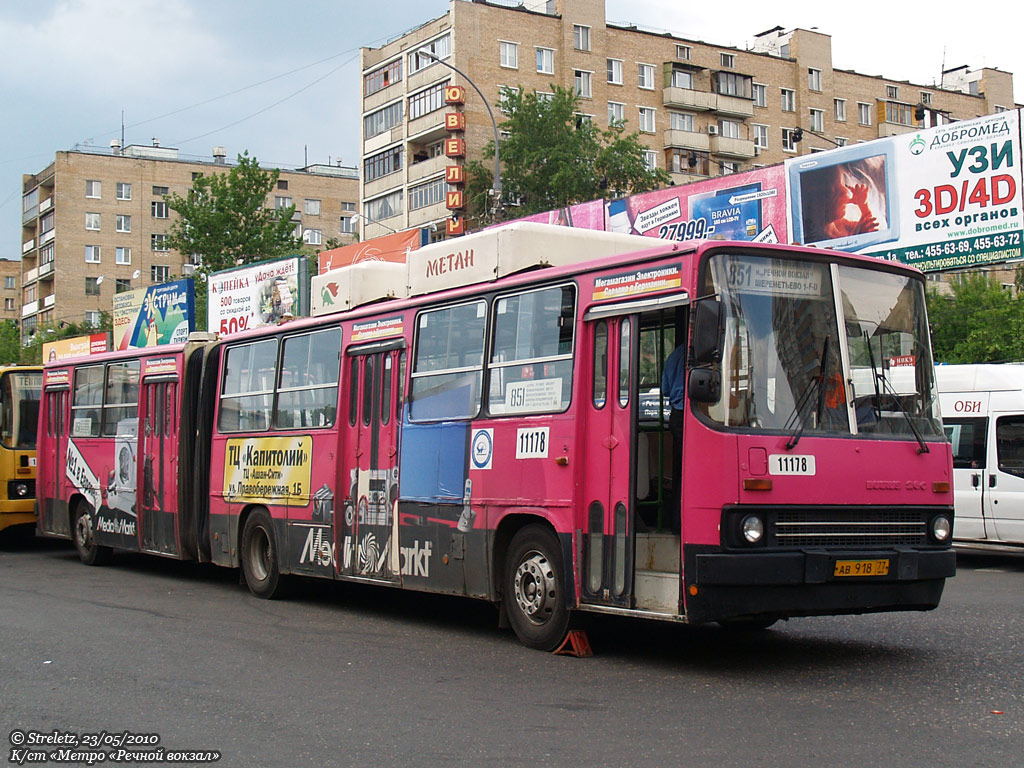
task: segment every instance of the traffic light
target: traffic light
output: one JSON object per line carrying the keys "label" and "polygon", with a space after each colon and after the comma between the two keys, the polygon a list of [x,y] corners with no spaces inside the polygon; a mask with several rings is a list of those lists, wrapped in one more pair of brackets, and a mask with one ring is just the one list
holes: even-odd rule
{"label": "traffic light", "polygon": [[794,143],[798,143],[802,140],[803,136],[803,132],[802,128],[797,127],[794,132],[793,131],[792,140]]}

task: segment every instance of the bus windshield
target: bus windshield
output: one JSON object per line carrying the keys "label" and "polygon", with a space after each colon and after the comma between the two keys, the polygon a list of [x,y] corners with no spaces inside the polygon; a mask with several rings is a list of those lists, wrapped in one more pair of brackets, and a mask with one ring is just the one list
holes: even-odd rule
{"label": "bus windshield", "polygon": [[718,295],[722,304],[723,346],[721,359],[722,393],[720,402],[704,406],[707,417],[725,426],[791,433],[797,440],[801,434],[858,434],[871,437],[888,436],[919,439],[942,439],[926,320],[923,282],[903,275],[853,266],[832,267],[824,262],[743,254],[721,254],[711,257],[704,293]]}
{"label": "bus windshield", "polygon": [[32,449],[36,448],[36,435],[42,379],[42,374],[38,372],[29,372],[7,371],[0,380],[0,442],[7,448]]}

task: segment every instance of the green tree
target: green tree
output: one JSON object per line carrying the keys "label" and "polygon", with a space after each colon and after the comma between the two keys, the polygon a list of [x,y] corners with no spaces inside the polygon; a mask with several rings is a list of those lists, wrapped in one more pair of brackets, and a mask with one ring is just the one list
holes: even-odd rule
{"label": "green tree", "polygon": [[[574,90],[553,85],[553,95],[540,96],[533,91],[506,89],[500,106],[508,118],[498,126],[507,136],[501,139],[500,153],[503,200],[517,202],[514,212],[499,213],[496,219],[513,218],[551,210],[608,196],[619,196],[647,191],[669,184],[671,177],[664,169],[649,170],[644,163],[645,148],[636,132],[627,134],[624,122],[602,129],[580,115],[580,98]],[[480,159],[467,164],[468,181],[467,192],[470,214],[483,224],[493,220],[490,192],[493,181],[494,141],[484,147],[484,158],[491,158],[490,167]]]}
{"label": "green tree", "polygon": [[12,364],[20,362],[22,347],[21,348],[20,331],[18,326],[14,321],[8,320],[0,321],[0,364]]}
{"label": "green tree", "polygon": [[952,293],[944,294],[933,288],[928,292],[928,310],[935,358],[937,362],[954,363],[978,363],[1015,361],[1024,360],[1024,299],[1007,290],[997,281],[984,274],[973,274],[951,284]]}
{"label": "green tree", "polygon": [[236,165],[226,172],[199,175],[185,197],[174,194],[167,196],[168,206],[180,216],[168,231],[167,245],[183,254],[199,254],[202,263],[197,272],[208,273],[291,253],[298,249],[300,243],[294,236],[294,205],[280,209],[267,207],[267,198],[276,185],[280,171],[261,169],[256,158],[245,153],[238,155]]}
{"label": "green tree", "polygon": [[85,322],[77,323],[61,322],[57,327],[41,326],[36,328],[25,345],[20,348],[20,354],[17,360],[24,364],[33,364],[38,365],[43,363],[42,349],[43,344],[63,339],[99,333],[112,333],[113,323],[111,313],[104,311],[100,313],[99,324],[93,325]]}

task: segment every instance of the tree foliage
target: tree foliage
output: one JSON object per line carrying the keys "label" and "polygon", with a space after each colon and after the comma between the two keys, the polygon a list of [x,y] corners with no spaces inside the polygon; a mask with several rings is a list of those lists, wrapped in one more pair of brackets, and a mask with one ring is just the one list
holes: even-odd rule
{"label": "tree foliage", "polygon": [[62,321],[58,326],[38,326],[26,345],[21,345],[20,330],[12,321],[0,321],[0,364],[8,364],[17,363],[38,365],[44,363],[42,352],[43,344],[73,337],[112,332],[112,314],[104,311],[100,313],[100,321],[96,326],[86,322],[76,323]]}
{"label": "tree foliage", "polygon": [[[500,106],[508,118],[497,126],[507,135],[501,139],[500,153],[503,200],[517,205],[498,219],[526,216],[608,196],[616,197],[650,190],[668,184],[672,178],[663,169],[649,170],[644,163],[644,147],[637,132],[627,133],[623,122],[602,130],[580,114],[580,98],[574,90],[553,85],[553,95],[539,95],[533,91],[507,89]],[[467,164],[468,177],[467,195],[471,213],[482,223],[490,221],[491,200],[489,192],[493,182],[494,141],[484,148],[484,158],[491,158],[490,164],[477,160]]]}
{"label": "tree foliage", "polygon": [[300,244],[294,236],[294,205],[279,209],[267,207],[267,198],[276,185],[280,171],[261,169],[256,158],[245,153],[238,155],[236,165],[226,172],[198,175],[185,197],[175,194],[167,196],[168,206],[180,216],[168,231],[167,245],[183,254],[198,254],[201,258],[200,272],[208,273],[295,252]]}
{"label": "tree foliage", "polygon": [[934,353],[936,362],[953,363],[978,363],[1019,361],[1024,360],[1024,297],[1007,290],[997,281],[984,274],[965,275],[960,281],[951,284],[952,294],[940,294],[935,288],[928,291],[928,308]]}

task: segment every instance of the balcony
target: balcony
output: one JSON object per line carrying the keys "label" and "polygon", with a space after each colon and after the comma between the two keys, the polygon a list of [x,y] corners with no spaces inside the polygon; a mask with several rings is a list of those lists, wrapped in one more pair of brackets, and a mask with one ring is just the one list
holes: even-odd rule
{"label": "balcony", "polygon": [[752,99],[720,94],[712,94],[712,110],[719,114],[744,118],[752,117],[753,113],[753,103]]}
{"label": "balcony", "polygon": [[38,301],[34,301],[36,300],[30,302],[23,305],[22,310],[22,318],[27,317],[34,314],[38,311]]}
{"label": "balcony", "polygon": [[399,170],[368,182],[364,182],[363,189],[363,195],[365,199],[372,198],[389,191],[402,188],[404,184],[403,173]]}
{"label": "balcony", "polygon": [[364,141],[364,155],[372,154],[384,148],[393,143],[400,141],[404,138],[404,125],[398,125],[375,136]]}
{"label": "balcony", "polygon": [[45,213],[47,211],[52,207],[53,203],[53,198],[52,196],[39,203],[38,210],[39,214]]}
{"label": "balcony", "polygon": [[677,148],[708,152],[710,147],[709,136],[705,133],[700,133],[692,131],[676,130],[669,130],[664,132],[664,143],[667,148]]}
{"label": "balcony", "polygon": [[411,184],[420,180],[436,174],[444,170],[450,164],[455,164],[455,159],[450,159],[443,155],[416,162],[412,162],[408,167],[408,182]]}
{"label": "balcony", "polygon": [[878,126],[878,138],[884,138],[909,133],[920,129],[915,126],[899,124],[900,123],[881,122]]}
{"label": "balcony", "polygon": [[34,220],[38,214],[38,206],[34,206],[29,209],[23,212],[23,225],[27,225],[34,221]]}
{"label": "balcony", "polygon": [[27,285],[33,282],[38,278],[38,274],[39,270],[36,268],[31,268],[33,269],[26,270],[23,275],[23,285]]}
{"label": "balcony", "polygon": [[35,237],[23,243],[22,254],[24,255],[34,250],[35,246]]}
{"label": "balcony", "polygon": [[45,309],[53,306],[55,302],[55,294],[51,294],[44,297],[42,301],[42,307]]}
{"label": "balcony", "polygon": [[720,135],[711,137],[710,144],[710,151],[714,154],[720,156],[743,159],[748,159],[752,158],[757,154],[752,140],[748,140],[735,138],[728,138]]}
{"label": "balcony", "polygon": [[53,240],[55,236],[55,229],[52,229],[47,232],[40,235],[39,240],[39,245],[41,246],[46,244]]}
{"label": "balcony", "polygon": [[54,272],[54,262],[50,261],[40,265],[38,268],[38,275],[39,279],[43,279],[48,276],[52,276]]}
{"label": "balcony", "polygon": [[668,87],[663,90],[663,106],[693,111],[708,111],[712,109],[712,101],[716,95],[707,92],[675,87]]}

